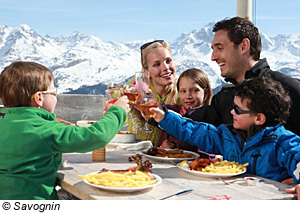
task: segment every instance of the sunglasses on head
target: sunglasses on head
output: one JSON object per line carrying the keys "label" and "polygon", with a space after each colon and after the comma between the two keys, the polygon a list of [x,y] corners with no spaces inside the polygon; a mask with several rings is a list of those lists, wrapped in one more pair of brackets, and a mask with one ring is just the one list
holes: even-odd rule
{"label": "sunglasses on head", "polygon": [[253,111],[247,110],[243,110],[239,109],[237,105],[234,104],[233,107],[234,110],[237,115],[242,114],[247,114],[256,113]]}
{"label": "sunglasses on head", "polygon": [[156,42],[161,43],[165,41],[163,40],[156,40],[149,42],[142,45],[140,48],[141,51],[150,45]]}

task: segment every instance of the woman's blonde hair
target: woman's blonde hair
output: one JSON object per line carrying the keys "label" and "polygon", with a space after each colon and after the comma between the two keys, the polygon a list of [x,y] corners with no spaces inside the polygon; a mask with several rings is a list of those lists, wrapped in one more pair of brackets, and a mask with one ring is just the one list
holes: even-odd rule
{"label": "woman's blonde hair", "polygon": [[5,107],[11,107],[30,106],[31,96],[35,93],[39,91],[43,91],[47,90],[54,78],[53,74],[49,69],[42,65],[34,62],[25,62],[20,61],[12,63],[4,69],[0,75],[0,97]]}
{"label": "woman's blonde hair", "polygon": [[179,77],[177,83],[177,89],[179,92],[180,86],[180,82],[181,78],[186,77],[188,77],[195,81],[204,91],[204,96],[203,105],[210,105],[213,93],[212,94],[212,89],[207,75],[201,70],[196,68],[192,68],[183,72]]}
{"label": "woman's blonde hair", "polygon": [[[171,48],[168,42],[164,41],[156,41],[148,43],[143,49],[143,45],[141,48],[141,59],[142,71],[144,71],[148,69],[148,63],[147,58],[148,54],[154,50],[154,49],[159,48],[161,47],[167,49],[170,53],[172,58],[172,53]],[[165,104],[172,104],[170,105],[178,104],[178,93],[176,87],[176,83],[170,84],[172,85],[167,86],[167,91],[169,91],[168,96],[165,102]],[[176,68],[174,72],[175,74],[173,75],[176,75]]]}

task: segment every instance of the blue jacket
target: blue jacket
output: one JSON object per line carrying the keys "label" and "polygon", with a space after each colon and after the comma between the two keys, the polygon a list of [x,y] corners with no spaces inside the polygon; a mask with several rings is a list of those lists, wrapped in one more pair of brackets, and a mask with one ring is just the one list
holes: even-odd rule
{"label": "blue jacket", "polygon": [[269,127],[261,129],[252,136],[249,137],[245,143],[243,143],[242,138],[231,130],[226,125],[222,124],[217,127],[208,123],[196,122],[190,119],[184,118],[171,111],[167,111],[163,120],[158,125],[169,133],[182,141],[196,146],[201,150],[210,153],[219,154],[223,155],[224,159],[230,161],[235,161],[243,164],[248,162],[247,172],[281,182],[283,180],[293,176],[295,184],[298,184],[299,180],[299,171],[295,171],[300,160],[300,137],[289,131],[279,124],[273,127]]}

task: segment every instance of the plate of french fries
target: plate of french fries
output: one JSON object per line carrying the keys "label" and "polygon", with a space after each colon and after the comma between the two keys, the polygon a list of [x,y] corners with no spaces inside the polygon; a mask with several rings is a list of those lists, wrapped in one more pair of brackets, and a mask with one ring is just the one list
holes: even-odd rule
{"label": "plate of french fries", "polygon": [[[237,163],[239,162],[231,161],[226,161],[228,160],[221,161],[217,160],[216,162],[212,161],[208,162],[207,159],[200,158],[196,158],[199,160],[189,161],[185,160],[178,164],[177,163],[177,167],[184,171],[194,175],[196,176],[217,178],[219,177],[223,178],[235,176],[240,175],[246,172],[247,168],[245,167],[249,165],[248,163],[242,164]],[[206,163],[204,162],[207,161]]]}
{"label": "plate of french fries", "polygon": [[128,170],[130,171],[116,171],[94,172],[90,173],[86,175],[78,175],[78,177],[82,178],[86,184],[95,187],[105,190],[115,192],[135,192],[147,189],[156,186],[162,182],[161,176],[147,172],[138,171],[134,171]]}

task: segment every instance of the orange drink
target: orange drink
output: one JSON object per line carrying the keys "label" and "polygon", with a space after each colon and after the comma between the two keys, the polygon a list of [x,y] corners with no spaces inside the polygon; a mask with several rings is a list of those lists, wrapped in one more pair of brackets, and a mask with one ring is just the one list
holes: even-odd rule
{"label": "orange drink", "polygon": [[124,95],[126,95],[127,96],[130,102],[128,103],[131,105],[135,104],[135,102],[138,98],[138,93],[136,92],[126,92],[125,90]]}
{"label": "orange drink", "polygon": [[143,117],[149,119],[153,117],[154,116],[154,112],[150,112],[150,110],[149,109],[154,107],[158,107],[158,104],[156,100],[152,100],[150,101],[139,105],[140,110]]}

